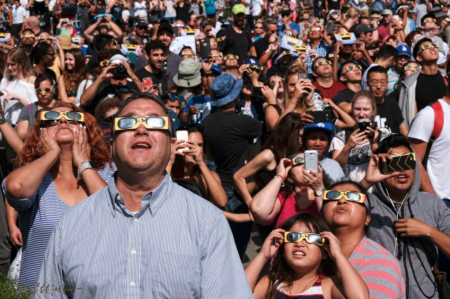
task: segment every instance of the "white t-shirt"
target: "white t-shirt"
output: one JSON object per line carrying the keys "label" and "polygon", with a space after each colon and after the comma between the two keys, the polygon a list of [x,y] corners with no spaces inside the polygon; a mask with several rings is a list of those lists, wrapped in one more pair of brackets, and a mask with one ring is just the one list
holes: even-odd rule
{"label": "white t-shirt", "polygon": [[123,22],[128,22],[130,15],[130,11],[126,9],[125,8],[122,12],[122,19],[125,21]]}
{"label": "white t-shirt", "polygon": [[[450,146],[450,106],[441,99],[439,101],[443,109],[444,117],[444,124],[440,135],[434,142],[429,154],[427,166],[427,172],[433,187],[439,197],[450,199],[450,189],[448,185],[448,180],[450,176],[450,156],[448,153]],[[417,139],[422,141],[428,143],[432,133],[434,125],[434,111],[431,106],[427,106],[420,111],[414,119],[408,135],[408,137]]]}
{"label": "white t-shirt", "polygon": [[134,17],[146,18],[147,16],[147,10],[145,5],[145,1],[140,2],[142,3],[136,2],[135,1],[134,12]]}
{"label": "white t-shirt", "polygon": [[[78,88],[77,91],[76,99],[75,99],[74,103],[78,108],[81,104],[80,101],[81,97],[86,89],[90,87],[93,83],[95,79],[96,78],[92,78],[90,79],[86,79],[84,80],[80,83]],[[87,87],[86,85],[87,83]]]}
{"label": "white t-shirt", "polygon": [[254,16],[258,16],[260,13],[262,9],[262,4],[263,6],[264,2],[263,0],[253,0],[252,3],[252,15]]}
{"label": "white t-shirt", "polygon": [[28,4],[28,0],[20,0],[20,2],[21,6],[26,7]]}
{"label": "white t-shirt", "polygon": [[[0,90],[5,90],[9,92],[28,101],[29,103],[33,103],[38,101],[35,91],[34,84],[29,83],[14,79],[8,82],[7,78],[3,78],[0,83]],[[6,102],[4,100],[5,96],[1,96],[0,99],[1,103],[4,107],[5,112],[4,115],[9,124],[16,125],[19,115],[21,111],[24,106],[18,100],[12,99]]]}
{"label": "white t-shirt", "polygon": [[13,16],[13,24],[22,24],[27,13],[26,9],[22,6],[21,5],[18,9],[15,5],[13,8],[12,14]]}
{"label": "white t-shirt", "polygon": [[53,11],[53,8],[56,4],[56,0],[50,0],[48,5],[49,9],[49,11]]}
{"label": "white t-shirt", "polygon": [[249,5],[245,6],[245,13],[246,15],[250,15],[250,11],[251,5],[252,0],[245,0],[246,4],[247,4]]}

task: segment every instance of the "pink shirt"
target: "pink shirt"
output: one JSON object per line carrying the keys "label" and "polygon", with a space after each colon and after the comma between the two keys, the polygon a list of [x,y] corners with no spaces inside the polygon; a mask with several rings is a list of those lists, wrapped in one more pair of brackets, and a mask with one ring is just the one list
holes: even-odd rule
{"label": "pink shirt", "polygon": [[[318,217],[319,211],[315,198],[308,207],[303,209],[298,207],[295,198],[293,194],[290,194],[286,200],[286,195],[284,191],[281,191],[278,195],[278,199],[280,202],[282,207],[278,218],[276,224],[276,228],[278,228],[287,220],[293,216],[299,213],[308,213]],[[283,207],[284,200],[286,201]]]}

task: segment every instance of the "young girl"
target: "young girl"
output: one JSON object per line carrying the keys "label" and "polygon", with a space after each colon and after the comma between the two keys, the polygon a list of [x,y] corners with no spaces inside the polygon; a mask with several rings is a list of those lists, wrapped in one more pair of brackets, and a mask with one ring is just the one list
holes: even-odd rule
{"label": "young girl", "polygon": [[80,49],[71,49],[66,52],[65,57],[65,72],[58,78],[58,82],[59,96],[61,101],[65,103],[74,103],[76,99],[77,94],[77,90],[81,82],[86,79],[86,67],[83,54]]}
{"label": "young girl", "polygon": [[[297,214],[285,222],[280,229],[274,230],[266,239],[259,254],[254,259],[245,270],[247,277],[255,299],[279,299],[288,298],[333,299],[337,298],[358,299],[369,298],[369,291],[364,281],[354,269],[342,252],[339,240],[330,232],[328,227],[322,219],[308,214]],[[267,275],[257,282],[258,277],[265,264],[275,255],[271,269]]]}

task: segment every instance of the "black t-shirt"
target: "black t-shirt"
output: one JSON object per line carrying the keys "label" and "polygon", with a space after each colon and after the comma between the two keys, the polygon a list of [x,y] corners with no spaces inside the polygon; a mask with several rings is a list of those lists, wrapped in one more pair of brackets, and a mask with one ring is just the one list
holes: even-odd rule
{"label": "black t-shirt", "polygon": [[238,62],[241,64],[248,58],[248,52],[252,44],[250,34],[243,29],[242,33],[238,33],[234,30],[233,26],[229,25],[224,29],[219,31],[217,35],[217,39],[221,37],[226,36],[225,42],[219,42],[218,44],[224,55],[230,54],[234,54],[239,56]]}
{"label": "black t-shirt", "polygon": [[265,37],[258,39],[257,41],[253,43],[253,45],[255,48],[257,55],[258,60],[260,59],[262,55],[268,48],[270,44],[266,39],[267,38],[263,38]]}
{"label": "black t-shirt", "polygon": [[178,4],[175,8],[176,12],[176,18],[182,20],[185,24],[189,22],[191,13],[190,12],[190,5],[189,5],[185,3],[182,8]]}
{"label": "black t-shirt", "polygon": [[221,179],[223,185],[231,185],[233,180],[233,175],[240,159],[244,153],[253,142],[254,138],[260,136],[262,128],[261,122],[247,115],[239,115],[233,111],[227,112],[216,112],[208,116],[203,120],[204,132],[204,136],[209,153],[212,153],[217,168],[217,172]]}
{"label": "black t-shirt", "polygon": [[337,93],[335,97],[333,98],[333,102],[337,105],[339,105],[341,103],[351,103],[353,98],[356,93],[354,91],[347,88]]}
{"label": "black t-shirt", "polygon": [[399,128],[400,125],[404,120],[402,113],[398,104],[394,97],[386,96],[383,103],[379,104],[377,102],[377,115],[375,119],[377,123],[378,128],[381,130],[391,134],[394,133],[400,133]]}
{"label": "black t-shirt", "polygon": [[442,75],[438,72],[434,75],[428,75],[420,73],[417,80],[416,91],[416,96],[417,112],[418,112],[430,104],[445,96],[447,91],[447,88],[444,82]]}
{"label": "black t-shirt", "polygon": [[149,72],[145,67],[143,68],[142,68],[136,72],[135,73],[139,80],[142,82],[144,78],[148,78],[148,77],[152,78],[153,84],[159,85],[160,91],[160,95],[163,92],[167,91],[167,79],[166,72],[161,70],[158,74],[156,74]]}
{"label": "black t-shirt", "polygon": [[82,106],[83,110],[93,115],[95,115],[95,109],[100,102],[106,98],[111,97],[117,96],[118,93],[121,88],[125,88],[133,90],[139,92],[139,90],[135,83],[130,79],[128,79],[126,85],[114,85],[109,82],[102,83],[97,91],[97,93],[91,104],[88,106]]}
{"label": "black t-shirt", "polygon": [[328,10],[332,10],[332,9],[336,10],[340,10],[340,1],[338,0],[325,0],[328,1]]}

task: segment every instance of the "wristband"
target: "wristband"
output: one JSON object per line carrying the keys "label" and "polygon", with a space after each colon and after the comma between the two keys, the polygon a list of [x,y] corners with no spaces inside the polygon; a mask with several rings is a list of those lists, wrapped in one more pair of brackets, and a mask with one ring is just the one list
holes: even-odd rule
{"label": "wristband", "polygon": [[279,178],[277,179],[281,180],[281,187],[284,187],[285,186],[283,177],[281,175],[277,175],[273,178]]}

